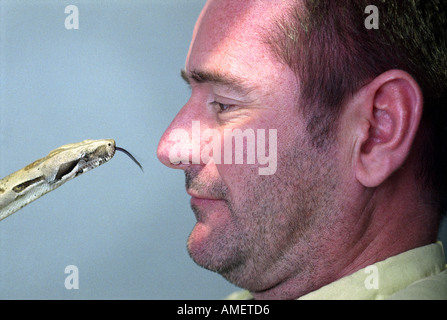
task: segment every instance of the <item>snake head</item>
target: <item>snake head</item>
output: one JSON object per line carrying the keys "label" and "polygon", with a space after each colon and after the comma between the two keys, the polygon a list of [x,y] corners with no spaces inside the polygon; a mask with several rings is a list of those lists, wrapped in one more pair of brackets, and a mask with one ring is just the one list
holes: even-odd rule
{"label": "snake head", "polygon": [[112,139],[102,139],[100,140],[87,140],[77,143],[68,144],[61,147],[50,152],[42,166],[42,171],[47,179],[47,182],[52,184],[57,183],[62,183],[90,170],[95,168],[108,161],[115,155],[115,141]]}
{"label": "snake head", "polygon": [[104,163],[108,162],[114,155],[116,151],[121,151],[127,155],[143,170],[141,164],[125,149],[117,147],[113,139],[104,139],[100,140],[85,140],[81,142],[64,145],[52,151],[45,157],[37,160],[32,163],[0,180],[0,221],[28,204],[60,186],[70,180],[81,174],[97,167]]}

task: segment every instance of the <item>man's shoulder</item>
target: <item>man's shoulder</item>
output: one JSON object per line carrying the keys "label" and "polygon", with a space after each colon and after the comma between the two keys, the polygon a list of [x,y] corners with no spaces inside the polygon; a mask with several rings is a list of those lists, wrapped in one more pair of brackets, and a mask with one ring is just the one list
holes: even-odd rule
{"label": "man's shoulder", "polygon": [[392,295],[389,299],[392,300],[447,300],[447,268],[444,271],[440,273],[420,280],[413,283],[407,287],[399,291]]}

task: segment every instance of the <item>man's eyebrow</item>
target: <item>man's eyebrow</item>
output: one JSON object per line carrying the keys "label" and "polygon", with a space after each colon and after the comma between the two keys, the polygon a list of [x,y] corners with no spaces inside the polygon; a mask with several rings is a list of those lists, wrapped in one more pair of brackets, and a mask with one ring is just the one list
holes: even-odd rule
{"label": "man's eyebrow", "polygon": [[209,72],[205,71],[195,70],[188,72],[182,68],[181,72],[181,76],[185,81],[186,83],[191,84],[191,80],[197,83],[210,83],[220,85],[227,86],[236,91],[247,94],[254,90],[256,88],[247,84],[243,79],[227,74],[216,72]]}

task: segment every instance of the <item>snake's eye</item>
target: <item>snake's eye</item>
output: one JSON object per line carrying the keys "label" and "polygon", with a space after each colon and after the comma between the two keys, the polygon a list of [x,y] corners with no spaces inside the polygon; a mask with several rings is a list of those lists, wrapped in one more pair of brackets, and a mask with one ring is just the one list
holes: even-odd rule
{"label": "snake's eye", "polygon": [[55,180],[58,181],[60,180],[66,175],[73,171],[73,170],[77,165],[78,163],[79,162],[75,160],[70,162],[65,163],[60,166],[56,175]]}

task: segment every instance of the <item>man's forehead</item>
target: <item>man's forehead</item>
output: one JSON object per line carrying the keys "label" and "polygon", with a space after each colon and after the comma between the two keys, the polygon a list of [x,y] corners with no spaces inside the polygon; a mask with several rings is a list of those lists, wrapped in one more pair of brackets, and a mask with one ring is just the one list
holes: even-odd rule
{"label": "man's forehead", "polygon": [[223,10],[234,13],[241,12],[241,10],[246,10],[250,8],[252,9],[265,10],[271,7],[276,8],[280,6],[289,6],[293,3],[295,3],[299,0],[242,0],[244,1],[238,0],[207,0],[206,6],[210,8],[214,8],[218,10]]}
{"label": "man's forehead", "polygon": [[[279,81],[279,69],[284,74],[284,66],[273,53],[266,41],[265,33],[275,17],[284,13],[284,6],[291,2],[287,0],[251,0],[245,1],[219,0],[208,1],[197,22],[190,50],[187,57],[184,78],[198,82],[208,81],[213,83],[226,84],[230,83],[233,87],[250,89],[240,91],[251,92],[254,87],[260,88],[271,82]],[[282,13],[279,7],[283,6]]]}
{"label": "man's forehead", "polygon": [[196,24],[190,54],[192,50],[197,54],[207,54],[211,52],[225,52],[226,55],[232,55],[240,57],[241,51],[246,52],[260,52],[261,47],[266,47],[265,39],[274,22],[278,18],[283,15],[291,0],[209,0],[206,4]]}
{"label": "man's forehead", "polygon": [[274,18],[283,14],[285,9],[289,7],[293,0],[214,0],[208,0],[202,12],[200,22],[209,25],[213,25],[217,31],[224,29],[233,29],[238,32],[243,34],[245,30],[236,30],[241,27],[248,27],[250,26],[254,28],[260,26],[264,27],[270,23]]}

